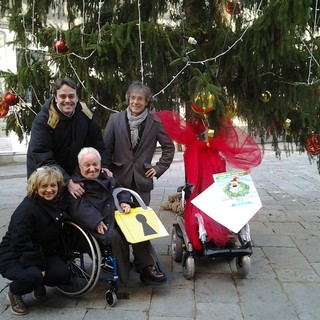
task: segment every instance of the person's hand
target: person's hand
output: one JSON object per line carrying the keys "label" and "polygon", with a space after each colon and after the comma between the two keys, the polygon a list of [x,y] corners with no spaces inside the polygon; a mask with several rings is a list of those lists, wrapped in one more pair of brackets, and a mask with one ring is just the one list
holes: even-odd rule
{"label": "person's hand", "polygon": [[81,197],[85,192],[85,191],[82,186],[84,185],[81,183],[75,183],[70,179],[67,184],[67,188],[70,194],[76,199]]}
{"label": "person's hand", "polygon": [[121,203],[120,205],[121,209],[125,212],[123,213],[129,213],[131,209],[131,206],[129,204],[125,203]]}
{"label": "person's hand", "polygon": [[102,171],[108,175],[106,176],[113,177],[113,173],[108,169],[106,168],[102,168]]}
{"label": "person's hand", "polygon": [[156,172],[155,168],[151,168],[147,170],[145,174],[146,177],[151,179],[155,177],[157,172]]}
{"label": "person's hand", "polygon": [[102,221],[97,225],[96,229],[99,234],[104,234],[104,232],[108,229],[106,225],[105,225],[103,221]]}

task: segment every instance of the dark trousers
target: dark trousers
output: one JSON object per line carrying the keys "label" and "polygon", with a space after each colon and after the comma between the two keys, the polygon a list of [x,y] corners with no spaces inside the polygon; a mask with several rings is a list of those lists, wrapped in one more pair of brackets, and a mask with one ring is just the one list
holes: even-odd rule
{"label": "dark trousers", "polygon": [[41,285],[45,285],[53,287],[59,284],[65,284],[69,283],[70,279],[70,274],[66,264],[59,255],[52,255],[47,257],[47,266],[44,278],[42,275],[42,271],[36,266],[29,266],[27,267],[23,266],[18,262],[14,265],[6,269],[3,273],[3,277],[13,281],[10,283],[10,290],[12,294],[17,295],[23,295],[31,292],[35,289]]}
{"label": "dark trousers", "polygon": [[[129,188],[130,189],[134,191],[139,194],[139,195],[145,204],[145,205],[149,206],[151,199],[151,190],[147,191],[145,191],[138,189],[135,183],[134,178],[131,185]],[[139,204],[133,195],[133,199],[136,204],[139,205]]]}
{"label": "dark trousers", "polygon": [[[113,256],[116,258],[118,266],[118,274],[120,282],[124,284],[127,284],[129,278],[130,266],[130,244],[126,240],[123,234],[117,225],[115,225],[112,235],[111,239]],[[132,244],[133,253],[135,260],[142,269],[144,266],[155,265],[157,258],[153,247],[150,241],[145,241],[136,244]]]}

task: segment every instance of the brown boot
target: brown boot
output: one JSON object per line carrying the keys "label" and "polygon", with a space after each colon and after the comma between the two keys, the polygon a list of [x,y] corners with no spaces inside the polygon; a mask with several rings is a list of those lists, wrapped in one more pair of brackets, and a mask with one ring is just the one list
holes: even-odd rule
{"label": "brown boot", "polygon": [[12,313],[16,315],[24,315],[28,313],[29,311],[23,300],[22,296],[12,294],[10,291],[7,294],[7,298],[10,303]]}

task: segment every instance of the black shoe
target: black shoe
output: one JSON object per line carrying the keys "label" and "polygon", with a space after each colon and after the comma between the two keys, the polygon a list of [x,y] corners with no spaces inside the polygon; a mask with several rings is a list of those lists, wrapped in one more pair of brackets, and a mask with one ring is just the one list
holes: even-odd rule
{"label": "black shoe", "polygon": [[44,301],[46,298],[46,288],[42,285],[40,286],[33,291],[33,296],[34,300],[39,301]]}
{"label": "black shoe", "polygon": [[142,283],[147,284],[159,284],[157,285],[164,283],[167,279],[165,274],[161,272],[154,266],[145,266],[147,267],[143,267],[141,272],[140,274],[140,278],[142,282]]}

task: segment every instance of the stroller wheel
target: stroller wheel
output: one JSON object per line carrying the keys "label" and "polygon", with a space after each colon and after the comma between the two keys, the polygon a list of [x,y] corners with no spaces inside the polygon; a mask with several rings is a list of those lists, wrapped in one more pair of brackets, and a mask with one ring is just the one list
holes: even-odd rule
{"label": "stroller wheel", "polygon": [[193,257],[192,256],[188,256],[186,260],[184,265],[183,266],[183,274],[185,278],[185,279],[190,280],[194,278],[195,272],[195,262]]}
{"label": "stroller wheel", "polygon": [[240,276],[244,278],[245,277],[249,274],[251,267],[251,260],[250,256],[245,256],[241,257],[237,257],[236,260],[236,265],[237,271]]}
{"label": "stroller wheel", "polygon": [[183,248],[182,250],[183,243],[183,239],[178,235],[176,230],[176,226],[174,226],[172,230],[171,241],[171,246],[173,259],[177,262],[181,262],[182,260]]}

